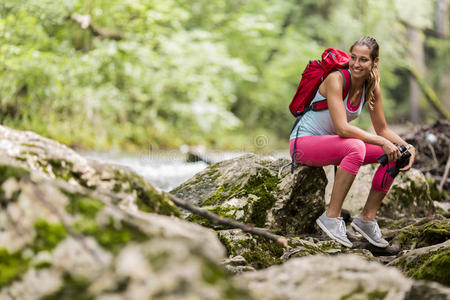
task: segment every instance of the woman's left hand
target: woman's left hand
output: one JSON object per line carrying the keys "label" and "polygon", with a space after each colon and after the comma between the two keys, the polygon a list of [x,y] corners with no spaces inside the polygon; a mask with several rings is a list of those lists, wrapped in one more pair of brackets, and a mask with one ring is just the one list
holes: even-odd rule
{"label": "woman's left hand", "polygon": [[414,162],[416,154],[416,151],[414,147],[410,147],[408,151],[411,153],[411,157],[410,157],[408,165],[400,169],[399,170],[403,172],[408,171],[411,167]]}

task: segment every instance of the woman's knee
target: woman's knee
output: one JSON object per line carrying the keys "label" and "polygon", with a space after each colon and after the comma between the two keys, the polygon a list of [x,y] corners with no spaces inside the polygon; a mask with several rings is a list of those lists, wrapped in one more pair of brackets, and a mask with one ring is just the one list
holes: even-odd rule
{"label": "woman's knee", "polygon": [[366,151],[365,143],[361,140],[352,138],[347,140],[347,145],[346,149],[349,155],[350,154],[356,157],[363,162],[365,157]]}

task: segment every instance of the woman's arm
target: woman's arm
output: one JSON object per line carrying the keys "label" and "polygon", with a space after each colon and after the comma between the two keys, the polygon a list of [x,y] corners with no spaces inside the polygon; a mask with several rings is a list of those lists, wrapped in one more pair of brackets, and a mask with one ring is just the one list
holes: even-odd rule
{"label": "woman's arm", "polygon": [[351,138],[356,138],[368,143],[382,146],[389,142],[384,137],[372,134],[348,123],[345,108],[342,97],[343,79],[339,72],[333,72],[325,79],[323,94],[327,99],[329,111],[337,133],[340,137]]}
{"label": "woman's arm", "polygon": [[[349,138],[356,138],[370,144],[380,145],[385,153],[387,154],[389,161],[396,161],[401,155],[401,154],[397,147],[388,139],[378,134],[376,135],[367,132],[355,126],[348,124],[345,108],[342,97],[343,79],[337,72],[329,75],[324,83],[326,96],[331,117],[337,133],[340,137]],[[382,98],[378,97],[378,107],[374,109],[377,110],[377,129],[382,127],[379,117],[382,116],[384,121],[384,113],[382,112],[381,99]],[[380,92],[377,96],[381,96]]]}
{"label": "woman's arm", "polygon": [[[372,122],[377,135],[381,136],[393,143],[406,146],[407,144],[403,139],[390,129],[387,125],[382,105],[382,101],[381,90],[378,84],[375,89],[375,97],[374,110],[369,110]],[[411,158],[408,165],[399,170],[405,171],[409,170],[413,163],[416,155],[415,148],[409,148],[409,152],[411,153]]]}

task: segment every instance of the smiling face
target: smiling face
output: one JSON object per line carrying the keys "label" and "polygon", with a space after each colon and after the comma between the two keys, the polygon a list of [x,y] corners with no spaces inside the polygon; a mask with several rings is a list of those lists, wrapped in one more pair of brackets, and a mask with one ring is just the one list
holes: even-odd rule
{"label": "smiling face", "polygon": [[374,61],[371,57],[371,50],[367,46],[363,45],[355,45],[351,50],[351,54],[349,63],[349,67],[351,72],[352,77],[356,79],[356,78],[367,79],[372,68],[374,63],[378,63],[378,56]]}

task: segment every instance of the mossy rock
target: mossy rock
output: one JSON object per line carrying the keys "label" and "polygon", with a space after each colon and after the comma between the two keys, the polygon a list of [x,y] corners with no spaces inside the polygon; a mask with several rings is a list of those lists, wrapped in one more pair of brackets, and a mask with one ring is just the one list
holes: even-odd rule
{"label": "mossy rock", "polygon": [[[181,216],[179,210],[165,193],[154,187],[143,178],[128,168],[110,164],[97,162],[83,157],[65,145],[38,135],[32,132],[24,132],[0,126],[0,137],[6,141],[8,150],[0,147],[0,151],[9,161],[9,167],[13,166],[27,170],[31,170],[43,178],[60,180],[101,193],[110,193],[118,196],[113,198],[115,205],[125,201],[127,206],[135,206],[145,212],[152,212],[167,215]],[[1,172],[0,182],[11,176],[9,173]]]}
{"label": "mossy rock", "polygon": [[403,249],[411,249],[411,247],[417,248],[426,247],[442,243],[450,239],[450,220],[446,218],[436,216],[436,220],[429,217],[418,221],[418,222],[405,227],[397,231],[391,243],[396,245]]}
{"label": "mossy rock", "polygon": [[395,219],[406,217],[411,218],[418,218],[428,216],[435,213],[435,209],[433,201],[430,195],[430,188],[424,175],[418,169],[412,169],[407,172],[400,172],[398,176],[396,177],[390,190],[383,202],[378,213],[379,216]]}
{"label": "mossy rock", "polygon": [[274,242],[264,238],[244,233],[240,230],[234,229],[236,230],[228,230],[218,231],[218,235],[219,239],[226,248],[229,256],[242,256],[247,263],[247,265],[257,269],[262,269],[275,264],[281,264],[284,251],[282,246]]}
{"label": "mossy rock", "polygon": [[219,239],[225,247],[230,258],[242,256],[245,263],[241,264],[243,266],[249,266],[256,269],[263,269],[273,265],[281,264],[291,259],[319,254],[324,255],[355,254],[363,257],[371,261],[374,258],[370,251],[363,249],[349,249],[332,240],[322,241],[316,239],[308,238],[302,239],[298,237],[287,237],[288,247],[284,248],[275,242],[258,236],[253,236],[238,229],[222,230],[217,232]]}
{"label": "mossy rock", "polygon": [[[177,210],[171,202],[165,201],[165,196],[128,169],[87,161],[61,144],[48,140],[30,132],[18,132],[0,125],[0,138],[9,141],[0,144],[0,231],[0,299],[92,299],[121,298],[145,299],[168,298],[205,299],[252,299],[246,290],[238,287],[230,281],[230,275],[220,263],[225,257],[225,249],[211,230],[177,218]],[[83,184],[72,177],[67,180],[54,170],[60,168],[72,167],[81,173],[81,178],[94,184]],[[37,162],[50,153],[60,155],[59,158],[74,164],[50,164],[44,165]],[[20,153],[21,147],[27,147],[38,153],[19,160],[10,155]],[[20,143],[29,140],[25,146]]]}
{"label": "mossy rock", "polygon": [[[276,159],[249,154],[241,157],[225,161],[212,165],[175,189],[171,193],[189,202],[202,207],[224,217],[266,228],[283,235],[315,232],[314,221],[325,209],[323,197],[326,184],[326,177],[322,169],[303,166],[297,168],[291,175],[288,168],[284,168],[290,161],[283,159]],[[185,212],[187,220],[218,229],[222,229],[204,218]]]}
{"label": "mossy rock", "polygon": [[415,279],[421,279],[435,281],[450,287],[450,240],[447,240],[446,242],[428,247],[412,250],[401,256],[388,265],[394,266],[400,269],[408,276]]}
{"label": "mossy rock", "polygon": [[[396,268],[388,267],[376,262],[371,262],[359,256],[346,254],[333,256],[317,255],[291,259],[282,265],[275,265],[266,269],[243,273],[235,276],[233,280],[238,284],[249,287],[253,296],[258,299],[283,299],[292,300],[301,298],[316,299],[447,299],[450,295],[450,290],[440,284],[414,281],[406,277]],[[440,295],[440,297],[432,298],[412,298],[411,295]],[[415,290],[411,291],[414,286]]]}

